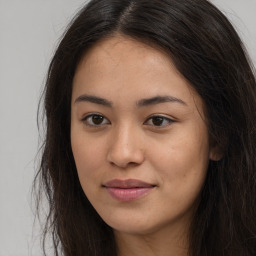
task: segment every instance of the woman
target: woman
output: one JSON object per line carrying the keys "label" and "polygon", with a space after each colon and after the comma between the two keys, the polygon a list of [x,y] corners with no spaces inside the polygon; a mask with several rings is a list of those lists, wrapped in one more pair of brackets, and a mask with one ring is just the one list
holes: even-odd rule
{"label": "woman", "polygon": [[204,0],[159,0],[91,0],[78,14],[69,27],[57,49],[50,66],[44,94],[44,103],[47,127],[40,169],[37,176],[40,180],[40,187],[45,189],[50,206],[44,236],[51,233],[56,255],[82,255],[162,255],[200,255],[251,256],[256,254],[256,205],[255,201],[256,187],[256,136],[255,130],[256,108],[256,82],[242,43],[230,23],[216,7]]}

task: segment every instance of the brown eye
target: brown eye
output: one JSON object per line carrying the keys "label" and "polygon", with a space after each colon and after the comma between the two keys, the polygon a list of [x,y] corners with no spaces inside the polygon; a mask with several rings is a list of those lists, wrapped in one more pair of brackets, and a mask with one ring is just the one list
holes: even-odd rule
{"label": "brown eye", "polygon": [[93,114],[92,119],[93,124],[98,125],[99,125],[104,121],[104,117],[99,115],[94,115]]}
{"label": "brown eye", "polygon": [[171,119],[163,116],[153,116],[151,117],[146,120],[145,124],[157,127],[163,128],[169,125],[175,121]]}
{"label": "brown eye", "polygon": [[98,114],[91,114],[89,115],[88,115],[81,120],[86,124],[84,125],[91,126],[99,126],[111,123],[102,115]]}
{"label": "brown eye", "polygon": [[164,118],[159,116],[155,116],[157,117],[153,117],[152,120],[152,124],[156,126],[161,126],[163,124]]}

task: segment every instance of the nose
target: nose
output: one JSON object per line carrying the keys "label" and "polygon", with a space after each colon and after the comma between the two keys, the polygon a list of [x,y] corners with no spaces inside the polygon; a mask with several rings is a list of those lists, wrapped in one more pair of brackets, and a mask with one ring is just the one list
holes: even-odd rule
{"label": "nose", "polygon": [[132,165],[140,165],[144,160],[144,153],[143,140],[141,134],[133,127],[122,126],[117,129],[113,131],[113,135],[110,142],[107,156],[107,160],[112,164],[121,168],[126,168]]}

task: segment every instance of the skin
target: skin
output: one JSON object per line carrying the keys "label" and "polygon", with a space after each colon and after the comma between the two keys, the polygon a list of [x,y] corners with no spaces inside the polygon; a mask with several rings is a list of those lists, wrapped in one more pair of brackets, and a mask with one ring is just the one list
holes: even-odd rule
{"label": "skin", "polygon": [[[73,82],[71,110],[71,141],[73,153],[81,185],[88,199],[105,222],[113,228],[119,251],[119,255],[123,256],[138,255],[187,255],[187,237],[189,225],[206,175],[209,160],[216,160],[216,150],[210,147],[207,125],[205,119],[203,101],[188,82],[179,74],[169,57],[162,51],[126,37],[114,36],[98,43],[86,53],[77,68]],[[103,184],[112,179],[138,179],[155,186],[149,193],[135,200],[124,202],[115,199],[107,191]],[[172,97],[172,101],[138,105],[142,99],[154,98],[158,96],[165,96]],[[111,102],[112,106],[106,106],[90,100],[82,95],[98,97]],[[89,116],[94,113],[94,120]],[[158,119],[151,115],[163,117]]]}

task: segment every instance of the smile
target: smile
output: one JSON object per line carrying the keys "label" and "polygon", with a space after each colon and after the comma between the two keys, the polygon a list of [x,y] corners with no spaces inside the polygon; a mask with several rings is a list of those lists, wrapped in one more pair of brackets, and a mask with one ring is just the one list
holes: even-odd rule
{"label": "smile", "polygon": [[119,180],[115,179],[110,181],[106,183],[103,187],[105,187],[109,194],[116,200],[125,202],[135,200],[149,193],[156,186],[139,180],[130,179],[128,180]]}

